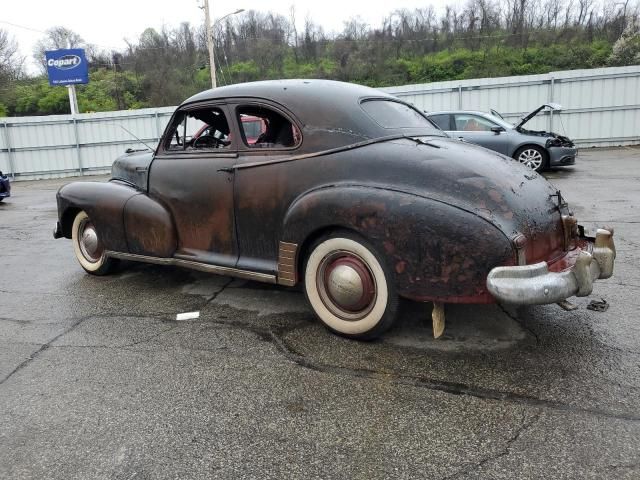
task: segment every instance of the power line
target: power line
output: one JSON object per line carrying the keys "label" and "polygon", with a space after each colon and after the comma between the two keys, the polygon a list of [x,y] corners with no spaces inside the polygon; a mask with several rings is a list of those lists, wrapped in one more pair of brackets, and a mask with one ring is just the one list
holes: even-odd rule
{"label": "power line", "polygon": [[12,26],[18,28],[31,31],[38,33],[48,34],[47,33],[46,31],[39,30],[34,28],[28,27],[10,22],[6,21],[0,20],[0,23]]}

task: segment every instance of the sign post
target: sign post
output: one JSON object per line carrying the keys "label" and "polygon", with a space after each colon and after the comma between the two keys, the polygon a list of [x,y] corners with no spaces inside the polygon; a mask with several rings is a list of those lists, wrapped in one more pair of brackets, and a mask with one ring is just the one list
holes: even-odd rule
{"label": "sign post", "polygon": [[75,114],[79,113],[78,110],[77,98],[76,94],[75,85],[68,85],[67,88],[68,88],[68,92],[70,105],[71,114],[75,115]]}
{"label": "sign post", "polygon": [[67,86],[68,90],[71,114],[78,114],[78,107],[75,86],[77,84],[86,84],[89,82],[88,67],[84,49],[61,49],[45,52],[48,77],[50,86]]}

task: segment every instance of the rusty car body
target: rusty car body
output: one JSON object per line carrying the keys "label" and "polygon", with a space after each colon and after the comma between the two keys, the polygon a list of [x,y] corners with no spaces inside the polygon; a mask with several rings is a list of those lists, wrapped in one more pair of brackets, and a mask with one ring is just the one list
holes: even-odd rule
{"label": "rusty car body", "polygon": [[[519,304],[555,303],[573,295],[589,295],[595,279],[611,276],[615,254],[611,230],[599,229],[596,238],[586,238],[560,193],[540,175],[502,155],[449,138],[414,107],[378,90],[346,83],[320,80],[288,80],[239,84],[206,91],[189,98],[176,110],[156,151],[127,153],[115,161],[108,182],[74,182],[62,187],[57,195],[59,217],[53,236],[71,238],[77,258],[88,273],[107,274],[115,259],[123,259],[179,266],[288,286],[302,283],[313,310],[331,330],[350,337],[374,338],[392,325],[399,297],[436,304],[508,302]],[[252,144],[243,128],[242,116],[259,117],[268,127]],[[188,132],[202,132],[203,123],[210,129],[210,139],[194,138]]]}

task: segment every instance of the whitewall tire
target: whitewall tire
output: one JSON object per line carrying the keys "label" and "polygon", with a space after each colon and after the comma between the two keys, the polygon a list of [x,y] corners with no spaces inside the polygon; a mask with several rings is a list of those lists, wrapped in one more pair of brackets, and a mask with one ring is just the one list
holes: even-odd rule
{"label": "whitewall tire", "polygon": [[86,272],[95,275],[104,275],[108,273],[115,264],[115,260],[106,256],[105,250],[93,223],[85,211],[80,211],[75,218],[72,227],[72,239],[75,256],[82,267]]}
{"label": "whitewall tire", "polygon": [[311,248],[304,267],[305,292],[310,305],[318,317],[329,329],[343,336],[361,339],[373,339],[391,327],[395,319],[398,301],[394,280],[384,260],[366,240],[350,232],[336,232],[315,242]]}

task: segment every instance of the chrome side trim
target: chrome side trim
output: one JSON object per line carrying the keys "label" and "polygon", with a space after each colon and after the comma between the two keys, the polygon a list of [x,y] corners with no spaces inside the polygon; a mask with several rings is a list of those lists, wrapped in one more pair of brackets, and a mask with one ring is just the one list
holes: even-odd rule
{"label": "chrome side trim", "polygon": [[198,262],[172,258],[163,258],[134,254],[110,251],[104,252],[108,257],[126,260],[163,265],[168,265],[182,267],[209,273],[231,276],[239,278],[275,284],[276,283],[276,276],[274,275],[221,266],[206,264]]}
{"label": "chrome side trim", "polygon": [[278,274],[277,278],[278,284],[288,286],[294,286],[297,282],[297,271],[296,264],[298,245],[293,243],[284,242],[280,241],[279,244],[278,267]]}

